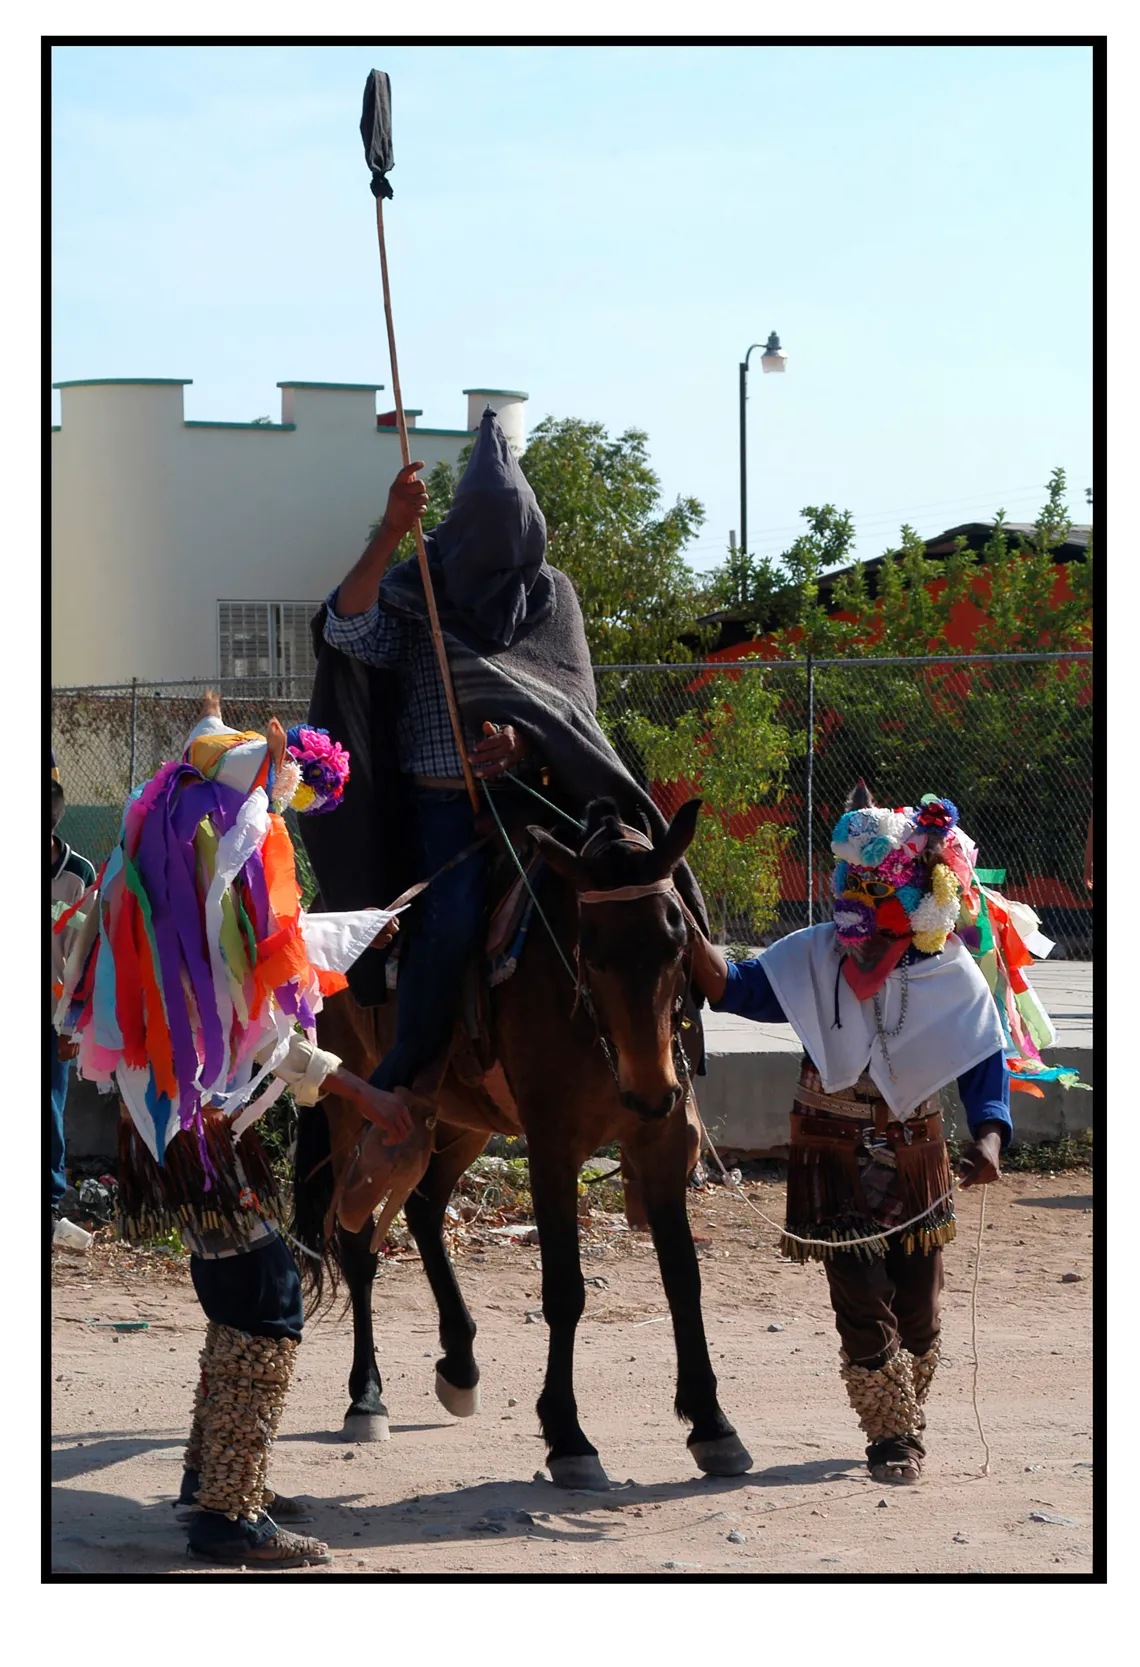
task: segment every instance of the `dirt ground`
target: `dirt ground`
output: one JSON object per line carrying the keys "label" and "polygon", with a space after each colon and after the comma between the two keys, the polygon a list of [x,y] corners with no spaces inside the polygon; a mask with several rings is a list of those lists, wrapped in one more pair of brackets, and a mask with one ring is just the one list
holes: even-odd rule
{"label": "dirt ground", "polygon": [[[533,1409],[541,1384],[547,1332],[525,1314],[539,1303],[538,1250],[510,1241],[459,1254],[460,1276],[479,1329],[482,1413],[460,1423],[433,1396],[436,1318],[427,1283],[414,1257],[384,1263],[375,1290],[379,1353],[393,1432],[388,1444],[348,1445],[339,1438],[350,1353],[350,1325],[336,1313],[310,1324],[270,1473],[279,1490],[312,1498],[315,1531],[331,1544],[335,1573],[395,1574],[764,1575],[881,1572],[1087,1573],[1092,1567],[1091,1364],[1091,1177],[1080,1173],[1048,1177],[1009,1175],[989,1193],[979,1293],[979,1400],[993,1459],[986,1479],[971,1403],[970,1300],[979,1194],[961,1197],[958,1240],[948,1248],[942,1367],[928,1407],[930,1455],[921,1487],[883,1489],[862,1470],[862,1443],[837,1375],[837,1343],[821,1270],[789,1264],[776,1255],[774,1234],[722,1188],[692,1195],[692,1218],[700,1243],[706,1322],[723,1405],[754,1457],[750,1475],[715,1481],[697,1475],[672,1410],[673,1341],[650,1241],[611,1224],[586,1254],[587,1307],[579,1333],[576,1382],[581,1420],[619,1489],[610,1494],[568,1494],[535,1477],[545,1457]],[[53,1568],[62,1574],[195,1575],[211,1566],[190,1557],[173,1509],[203,1325],[185,1266],[102,1247],[84,1257],[56,1255],[53,1270]],[[782,1218],[783,1186],[751,1184],[746,1191],[770,1217]],[[148,1320],[146,1331],[116,1333],[107,1322]],[[289,1577],[321,1578],[319,1567]]]}

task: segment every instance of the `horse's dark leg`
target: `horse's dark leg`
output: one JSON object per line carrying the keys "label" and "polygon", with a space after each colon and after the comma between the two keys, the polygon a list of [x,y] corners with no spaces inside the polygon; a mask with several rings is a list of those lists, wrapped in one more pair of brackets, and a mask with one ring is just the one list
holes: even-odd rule
{"label": "horse's dark leg", "polygon": [[640,1186],[673,1323],[678,1365],[675,1411],[693,1426],[687,1444],[700,1468],[713,1475],[736,1475],[749,1469],[752,1461],[717,1402],[717,1380],[711,1364],[703,1323],[699,1266],[686,1210],[686,1180],[689,1164],[686,1127],[680,1110],[659,1125],[645,1125],[627,1147]]}
{"label": "horse's dark leg", "polygon": [[424,1177],[405,1203],[405,1217],[418,1249],[439,1310],[439,1337],[444,1356],[437,1362],[436,1393],[442,1404],[456,1417],[467,1417],[479,1411],[479,1372],[472,1349],[477,1327],[467,1308],[443,1241],[442,1228],[446,1208],[457,1180],[487,1144],[487,1131],[439,1128],[436,1132],[436,1149]]}
{"label": "horse's dark leg", "polygon": [[560,1486],[605,1488],[610,1485],[594,1448],[579,1425],[573,1386],[573,1360],[575,1332],[586,1302],[580,1259],[577,1216],[577,1178],[579,1165],[567,1152],[542,1153],[529,1138],[530,1179],[537,1225],[541,1243],[543,1312],[550,1332],[546,1378],[536,1407],[548,1450],[548,1466],[552,1480]]}
{"label": "horse's dark leg", "polygon": [[360,1232],[350,1233],[338,1224],[337,1229],[342,1269],[350,1292],[353,1319],[354,1349],[349,1381],[351,1403],[345,1418],[342,1432],[346,1439],[357,1441],[383,1441],[389,1438],[388,1412],[382,1400],[382,1383],[374,1347],[372,1289],[379,1257],[369,1249],[372,1227],[370,1222]]}

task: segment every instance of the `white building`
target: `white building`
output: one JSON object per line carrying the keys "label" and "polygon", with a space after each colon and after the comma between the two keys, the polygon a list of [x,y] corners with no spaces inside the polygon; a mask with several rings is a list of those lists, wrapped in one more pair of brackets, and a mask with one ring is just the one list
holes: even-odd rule
{"label": "white building", "polygon": [[[183,379],[121,379],[61,382],[61,425],[52,431],[52,681],[55,686],[260,676],[309,676],[313,667],[307,624],[316,607],[361,552],[401,461],[394,411],[377,411],[378,386],[282,381],[280,423],[187,422],[183,413]],[[454,464],[490,403],[516,449],[524,447],[524,392],[470,388],[465,430],[415,427],[419,412],[407,412],[414,454],[430,469],[442,459]]]}

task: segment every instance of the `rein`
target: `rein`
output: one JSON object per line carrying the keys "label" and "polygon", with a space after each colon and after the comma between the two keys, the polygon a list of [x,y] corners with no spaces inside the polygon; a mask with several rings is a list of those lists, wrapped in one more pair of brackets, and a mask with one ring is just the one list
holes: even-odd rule
{"label": "rein", "polygon": [[[680,987],[674,1001],[672,1019],[672,1048],[676,1073],[688,1090],[690,1072],[680,1039],[685,999],[691,987],[693,952],[692,922],[688,910],[684,909],[689,932],[684,954]],[[645,884],[578,892],[578,906],[632,901],[676,891],[673,878],[669,876]],[[604,1030],[594,1005],[588,979],[584,974],[580,946],[575,945],[577,973],[574,1011],[581,1004],[594,1024],[600,1044],[615,1081],[618,1075],[613,1045]],[[611,841],[611,845],[622,844],[637,850],[652,851],[655,846],[639,831],[619,822],[619,839]],[[579,855],[588,857],[606,836],[606,829],[599,829],[584,845]]]}
{"label": "rein", "polygon": [[[582,1007],[594,1026],[597,1039],[616,1084],[618,1078],[617,1063],[613,1045],[601,1024],[583,968],[579,943],[574,946],[574,966],[570,963],[539,901],[529,876],[505,828],[492,794],[483,782],[485,795],[502,840],[556,951],[575,987],[571,1017]],[[680,1039],[684,1001],[690,988],[693,953],[693,924],[689,912],[681,903],[690,929],[684,958],[682,985],[674,1003],[672,1040],[675,1066],[679,1077],[688,1085],[690,1076]],[[632,900],[673,891],[672,876],[644,885],[578,893],[578,905]],[[639,831],[620,823],[620,843],[645,851],[654,850],[652,842]],[[587,856],[606,834],[603,828],[589,838],[579,854]]]}

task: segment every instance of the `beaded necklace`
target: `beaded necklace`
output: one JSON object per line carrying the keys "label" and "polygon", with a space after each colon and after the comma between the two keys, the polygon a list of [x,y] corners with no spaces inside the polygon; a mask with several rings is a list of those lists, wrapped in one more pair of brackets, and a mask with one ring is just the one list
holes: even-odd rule
{"label": "beaded necklace", "polygon": [[884,1027],[879,991],[875,992],[872,997],[877,1035],[884,1060],[886,1062],[891,1079],[895,1081],[895,1074],[887,1046],[887,1040],[898,1036],[902,1031],[907,1014],[909,987],[909,969],[905,958],[900,965],[901,979],[901,1010],[897,1025],[888,1031]]}

